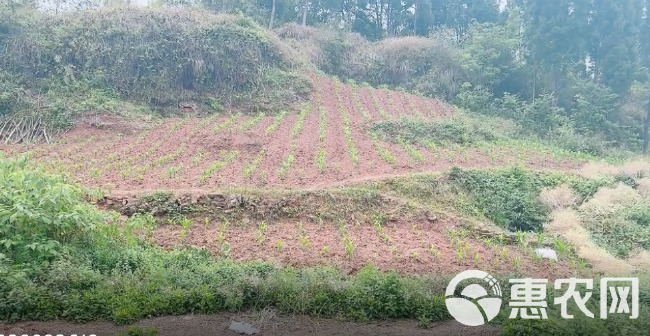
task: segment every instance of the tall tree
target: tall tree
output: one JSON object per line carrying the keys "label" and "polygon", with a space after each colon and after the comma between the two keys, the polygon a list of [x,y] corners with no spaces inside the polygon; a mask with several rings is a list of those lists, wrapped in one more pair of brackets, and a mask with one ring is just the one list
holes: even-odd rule
{"label": "tall tree", "polygon": [[639,36],[642,23],[643,4],[642,0],[593,0],[593,7],[589,21],[590,38],[589,43],[589,53],[591,65],[591,74],[596,82],[609,86],[616,93],[621,95],[627,92],[634,78],[634,73],[638,70],[639,52]]}
{"label": "tall tree", "polygon": [[[648,68],[650,68],[650,0],[644,0],[642,13],[643,13],[642,31],[640,40],[641,54],[642,55],[641,62]],[[647,155],[648,147],[650,141],[649,137],[650,121],[650,85],[646,84],[648,88],[648,102],[646,107],[647,111],[644,123],[643,146],[643,153]]]}
{"label": "tall tree", "polygon": [[557,101],[560,75],[564,73],[569,67],[577,63],[584,62],[587,52],[586,48],[587,42],[586,36],[588,19],[591,6],[591,0],[563,0],[549,1],[525,0],[522,5],[527,16],[525,31],[526,42],[533,64],[543,71],[550,73],[550,86],[554,106],[557,106]]}

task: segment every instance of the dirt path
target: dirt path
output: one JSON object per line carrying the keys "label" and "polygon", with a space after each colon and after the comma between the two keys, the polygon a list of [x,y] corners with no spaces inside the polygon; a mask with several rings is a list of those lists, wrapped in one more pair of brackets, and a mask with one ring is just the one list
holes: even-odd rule
{"label": "dirt path", "polygon": [[[419,328],[416,320],[394,320],[365,323],[345,322],[332,319],[324,319],[301,316],[280,317],[267,310],[262,313],[202,315],[168,316],[143,320],[133,325],[156,328],[159,336],[219,335],[234,336],[239,335],[228,329],[231,321],[245,322],[252,324],[260,330],[259,336],[272,335],[310,335],[314,336],[337,335],[359,335],[377,336],[400,335],[426,336],[436,335],[443,336],[447,335],[478,336],[499,335],[499,327],[490,326],[472,327],[464,326],[454,321],[449,321],[433,324],[427,329]],[[128,326],[116,326],[109,322],[95,322],[83,324],[78,324],[61,321],[49,322],[24,322],[8,325],[0,324],[0,334],[57,335],[84,335],[111,336],[116,335],[127,330]]]}

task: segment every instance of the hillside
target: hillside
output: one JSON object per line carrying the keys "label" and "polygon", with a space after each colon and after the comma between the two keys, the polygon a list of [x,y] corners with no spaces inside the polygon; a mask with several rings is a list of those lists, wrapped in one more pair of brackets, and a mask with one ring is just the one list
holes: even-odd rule
{"label": "hillside", "polygon": [[175,118],[159,120],[138,130],[139,124],[102,115],[87,118],[86,123],[68,133],[59,143],[46,146],[4,146],[2,151],[18,153],[31,150],[33,158],[50,169],[70,176],[75,180],[89,186],[131,191],[165,189],[209,189],[242,186],[308,188],[316,188],[419,172],[442,172],[454,166],[469,168],[499,167],[519,164],[536,169],[569,169],[577,167],[585,160],[538,149],[493,146],[481,147],[453,143],[426,148],[421,144],[412,144],[405,140],[399,143],[384,141],[369,129],[380,122],[415,119],[423,122],[453,117],[456,113],[452,106],[439,101],[401,92],[345,84],[314,74],[312,80],[315,90],[310,100],[298,113],[286,112],[269,115],[262,113],[250,116],[234,113],[217,114],[203,118]]}
{"label": "hillside", "polygon": [[[438,39],[412,36],[368,42],[353,34],[292,25],[270,30],[241,15],[216,14],[194,9],[117,7],[27,18],[1,33],[0,76],[0,298],[0,318],[39,333],[51,326],[65,330],[94,326],[109,334],[130,324],[155,325],[168,333],[177,333],[182,324],[174,316],[220,324],[249,312],[267,332],[305,333],[307,329],[289,328],[284,318],[372,334],[377,326],[352,322],[386,320],[386,334],[424,333],[412,327],[433,327],[432,332],[521,335],[537,329],[553,335],[595,334],[594,330],[617,334],[623,319],[561,320],[559,307],[548,305],[552,321],[510,320],[505,308],[491,324],[471,330],[451,322],[444,295],[448,280],[461,271],[478,268],[493,275],[509,295],[508,278],[548,278],[550,294],[555,279],[639,276],[642,298],[650,297],[650,160],[602,139],[599,133],[571,118],[591,109],[580,94],[574,96],[580,111],[555,106],[551,94],[528,100],[510,94],[495,98],[482,87],[463,82],[474,77],[460,61],[467,61],[467,52]],[[650,305],[643,299],[640,319],[630,322],[631,333],[650,328]],[[630,149],[639,141],[633,133],[603,122],[616,129],[611,138],[629,136]],[[46,320],[85,322],[79,325],[33,322]],[[541,257],[538,249],[553,250],[557,258]],[[207,325],[196,326],[197,332],[221,332]]]}

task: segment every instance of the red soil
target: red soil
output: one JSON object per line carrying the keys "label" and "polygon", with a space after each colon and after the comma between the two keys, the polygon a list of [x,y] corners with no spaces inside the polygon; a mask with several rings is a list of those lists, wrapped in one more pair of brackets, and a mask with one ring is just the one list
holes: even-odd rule
{"label": "red soil", "polygon": [[[258,223],[247,220],[246,224],[229,225],[223,234],[225,240],[218,239],[221,228],[219,223],[211,223],[207,227],[202,224],[193,225],[182,242],[180,226],[165,225],[154,230],[153,241],[164,248],[171,248],[184,244],[206,247],[215,254],[224,256],[224,244],[230,247],[229,258],[238,261],[263,261],[299,267],[326,265],[338,267],[343,270],[353,273],[367,265],[372,265],[382,270],[395,270],[404,274],[452,274],[471,268],[478,268],[494,274],[511,275],[517,272],[528,275],[551,279],[574,274],[566,260],[551,264],[546,260],[533,260],[532,255],[512,246],[487,247],[480,241],[466,238],[454,244],[448,233],[454,224],[451,220],[419,223],[409,222],[390,222],[384,226],[383,231],[389,238],[388,243],[370,224],[348,223],[345,230],[354,247],[351,257],[347,252],[339,227],[333,223],[318,223],[308,220],[300,222],[294,221],[265,222],[267,229],[263,236],[259,236]],[[465,247],[462,257],[458,258],[458,251]],[[304,234],[298,229],[301,223]]]}
{"label": "red soil", "polygon": [[[436,118],[451,114],[452,108],[435,100],[398,92],[391,92],[388,98],[385,90],[358,88],[356,99],[350,86],[338,82],[339,91],[335,90],[335,83],[330,79],[313,75],[312,79],[321,97],[318,102],[315,95],[301,132],[292,140],[291,133],[298,119],[297,113],[288,114],[275,132],[266,135],[266,128],[274,122],[274,116],[267,116],[249,130],[241,130],[242,125],[253,117],[240,117],[234,124],[215,133],[215,126],[228,120],[230,116],[207,119],[192,118],[155,121],[150,129],[109,116],[95,117],[92,122],[84,121],[55,144],[47,145],[0,145],[0,152],[11,156],[32,150],[36,162],[54,170],[63,169],[84,185],[122,190],[183,189],[194,188],[211,189],[225,187],[258,186],[286,188],[318,188],[364,180],[420,172],[443,171],[455,166],[466,168],[494,167],[518,163],[517,153],[501,149],[494,153],[469,149],[462,152],[444,147],[434,153],[424,148],[416,148],[426,159],[421,163],[417,162],[399,145],[383,142],[379,143],[397,160],[394,165],[385,162],[379,155],[368,134],[370,124],[384,119],[377,110],[370,95],[370,90],[386,113],[395,118],[402,116]],[[556,162],[543,153],[523,153],[522,160],[523,165],[536,169],[570,169],[578,166],[579,162]],[[321,105],[328,115],[324,145],[326,153],[326,167],[324,172],[318,172],[316,157],[320,147],[319,134]],[[224,154],[233,151],[239,153],[233,162],[202,181],[203,174],[214,162],[223,160]],[[358,153],[358,165],[353,164],[344,134],[343,111],[349,120],[353,143]],[[294,161],[285,176],[280,176],[279,169],[292,151],[293,144]],[[249,177],[244,177],[244,171],[261,153],[265,153],[258,167],[252,169]],[[357,99],[372,120],[368,122],[357,108]],[[169,160],[160,162],[166,155]]]}

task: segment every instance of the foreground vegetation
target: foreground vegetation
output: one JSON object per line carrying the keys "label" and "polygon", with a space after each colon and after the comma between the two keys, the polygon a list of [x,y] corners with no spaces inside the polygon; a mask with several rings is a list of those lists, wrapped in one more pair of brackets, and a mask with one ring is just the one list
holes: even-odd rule
{"label": "foreground vegetation", "polygon": [[[118,214],[99,211],[84,201],[85,190],[68,184],[63,179],[30,167],[27,160],[0,159],[0,239],[0,291],[5,299],[0,304],[0,317],[6,321],[64,319],[78,321],[105,319],[121,324],[152,316],[262,309],[271,306],[281,312],[356,319],[415,318],[425,327],[429,322],[449,319],[442,294],[448,280],[445,276],[405,276],[367,268],[354,275],[346,275],[335,269],[325,268],[303,269],[285,268],[263,263],[236,264],[228,259],[216,259],[203,250],[193,248],[165,251],[148,243],[146,238],[156,224],[154,218],[145,214],[135,215],[120,223]],[[452,171],[445,179],[469,193],[465,203],[485,212],[492,219],[510,219],[510,226],[516,226],[522,215],[532,221],[544,214],[535,193],[543,186],[575,181],[574,189],[587,198],[597,190],[589,181],[529,174],[523,171],[514,170],[500,173]],[[507,335],[524,334],[532,330],[564,334],[587,334],[595,328],[616,334],[620,328],[643,330],[649,321],[641,317],[633,322],[621,319],[594,320],[586,324],[565,323],[558,318],[542,322],[509,321],[504,314],[495,323],[503,324]],[[444,181],[425,177],[415,177],[411,180],[396,180],[369,187],[379,190],[389,188],[408,199],[424,201],[430,195],[426,187]],[[643,298],[642,317],[648,314],[646,288],[642,284]],[[519,210],[506,205],[516,199],[524,208]],[[476,183],[499,187],[496,194]]]}

